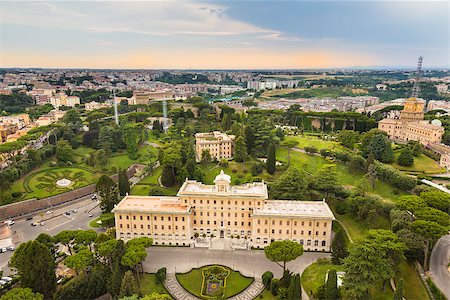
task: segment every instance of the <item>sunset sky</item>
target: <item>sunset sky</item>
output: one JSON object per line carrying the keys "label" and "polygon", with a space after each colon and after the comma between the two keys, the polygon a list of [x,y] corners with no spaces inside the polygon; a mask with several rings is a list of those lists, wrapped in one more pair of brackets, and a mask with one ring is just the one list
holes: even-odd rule
{"label": "sunset sky", "polygon": [[450,67],[449,1],[360,1],[219,1],[209,2],[187,1],[40,2],[34,1],[0,1],[0,67],[109,68],[166,68],[189,69],[316,68],[390,66],[415,66],[418,55],[424,55],[424,67]]}

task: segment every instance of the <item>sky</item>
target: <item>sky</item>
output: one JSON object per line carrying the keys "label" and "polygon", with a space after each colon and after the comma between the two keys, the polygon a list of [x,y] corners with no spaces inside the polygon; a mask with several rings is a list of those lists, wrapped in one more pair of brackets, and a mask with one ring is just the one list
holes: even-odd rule
{"label": "sky", "polygon": [[51,2],[2,0],[0,4],[0,67],[90,68],[173,69],[282,69],[376,67],[415,67],[419,55],[424,56],[424,67],[450,67],[450,1],[403,1],[365,0],[353,1],[323,0],[309,1],[154,1],[57,1]]}

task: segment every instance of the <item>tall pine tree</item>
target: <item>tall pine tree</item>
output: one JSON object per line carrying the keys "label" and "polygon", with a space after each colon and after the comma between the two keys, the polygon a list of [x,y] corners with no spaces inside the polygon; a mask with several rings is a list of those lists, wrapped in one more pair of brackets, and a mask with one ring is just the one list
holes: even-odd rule
{"label": "tall pine tree", "polygon": [[270,174],[274,174],[275,173],[276,155],[275,151],[275,147],[272,142],[269,146],[268,151],[266,165],[267,172]]}
{"label": "tall pine tree", "polygon": [[347,246],[347,242],[344,231],[342,229],[338,229],[335,235],[331,245],[332,251],[331,259],[333,264],[340,265],[341,263],[341,259],[343,259],[348,256]]}
{"label": "tall pine tree", "polygon": [[122,280],[120,289],[119,298],[128,297],[133,295],[134,294],[138,294],[138,291],[134,276],[133,275],[131,271],[126,271],[124,275]]}
{"label": "tall pine tree", "polygon": [[237,138],[236,141],[234,149],[234,158],[236,162],[244,162],[247,158],[248,154],[247,153],[247,149],[244,138],[241,136]]}

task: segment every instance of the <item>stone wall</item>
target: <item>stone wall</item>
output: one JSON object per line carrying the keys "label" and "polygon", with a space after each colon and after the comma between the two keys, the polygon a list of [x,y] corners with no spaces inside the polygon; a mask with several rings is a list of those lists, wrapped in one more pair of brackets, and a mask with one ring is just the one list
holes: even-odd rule
{"label": "stone wall", "polygon": [[[6,205],[0,207],[0,220],[15,218],[32,213],[38,211],[43,210],[72,201],[76,200],[91,194],[95,192],[96,184],[92,184],[75,190],[63,193],[38,200],[39,199],[32,199],[10,204]],[[127,172],[128,178],[133,177],[136,172],[137,167],[140,165],[134,164],[128,168]],[[110,177],[117,182],[118,178],[117,174]]]}

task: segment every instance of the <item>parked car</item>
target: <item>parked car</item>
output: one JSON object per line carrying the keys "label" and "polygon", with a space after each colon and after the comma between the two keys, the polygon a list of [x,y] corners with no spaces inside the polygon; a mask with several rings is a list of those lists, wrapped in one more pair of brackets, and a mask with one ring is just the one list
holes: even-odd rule
{"label": "parked car", "polygon": [[43,226],[46,224],[44,222],[40,222],[40,225]]}
{"label": "parked car", "polygon": [[90,213],[88,216],[91,217],[93,217],[93,214]]}
{"label": "parked car", "polygon": [[52,212],[54,211],[50,210],[45,213],[48,215],[54,213]]}
{"label": "parked car", "polygon": [[93,200],[97,200],[98,196],[95,194],[90,198]]}
{"label": "parked car", "polygon": [[6,277],[2,277],[1,280],[8,282],[12,281],[13,278],[5,276]]}
{"label": "parked car", "polygon": [[28,216],[27,218],[26,216],[26,221],[32,220],[33,218],[33,216]]}
{"label": "parked car", "polygon": [[68,211],[64,213],[65,215],[70,216],[71,213]]}
{"label": "parked car", "polygon": [[33,222],[32,221],[31,226],[37,226],[37,223],[35,222]]}
{"label": "parked car", "polygon": [[11,220],[7,220],[3,222],[5,223],[4,224],[8,225],[9,226],[13,225],[14,223],[15,222]]}
{"label": "parked car", "polygon": [[6,250],[13,251],[15,250],[15,247],[13,246],[11,246],[6,248],[8,249]]}
{"label": "parked car", "polygon": [[0,285],[2,286],[6,284],[7,282],[3,280],[0,280]]}
{"label": "parked car", "polygon": [[2,253],[8,252],[7,251],[7,247],[6,249],[5,247],[1,249]]}
{"label": "parked car", "polygon": [[77,213],[77,209],[73,209],[72,211],[73,213]]}

